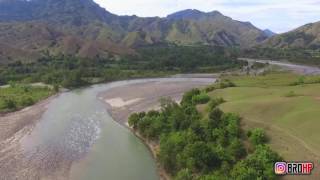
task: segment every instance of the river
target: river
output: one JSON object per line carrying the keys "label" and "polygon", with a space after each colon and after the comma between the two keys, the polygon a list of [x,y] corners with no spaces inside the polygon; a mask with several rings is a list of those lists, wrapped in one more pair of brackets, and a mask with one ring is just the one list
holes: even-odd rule
{"label": "river", "polygon": [[[211,83],[215,80],[211,78],[163,78],[161,79],[147,79],[123,81],[93,86],[86,88],[63,93],[53,100],[48,106],[47,111],[43,114],[41,119],[30,134],[22,138],[21,143],[24,156],[28,161],[30,166],[41,169],[53,171],[57,170],[62,167],[69,172],[69,179],[76,180],[86,180],[90,179],[101,180],[109,179],[116,180],[123,180],[127,179],[136,180],[155,180],[159,179],[156,164],[146,146],[126,128],[113,120],[109,113],[107,112],[105,103],[98,98],[98,94],[113,88],[121,86],[140,83],[156,82],[193,82],[193,85],[206,85]],[[51,174],[48,179],[54,179],[55,174]]]}

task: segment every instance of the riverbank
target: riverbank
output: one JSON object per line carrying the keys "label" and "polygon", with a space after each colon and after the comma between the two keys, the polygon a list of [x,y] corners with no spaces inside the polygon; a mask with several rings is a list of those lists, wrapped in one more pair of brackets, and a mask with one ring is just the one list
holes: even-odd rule
{"label": "riverbank", "polygon": [[159,174],[160,180],[170,180],[171,178],[171,177],[165,170],[162,166],[157,160],[157,156],[159,148],[159,143],[157,142],[152,141],[148,140],[147,139],[142,137],[139,133],[127,125],[126,127],[137,137],[147,146],[152,155],[153,159],[156,161],[158,174]]}
{"label": "riverbank", "polygon": [[155,110],[159,109],[160,105],[159,99],[164,98],[170,98],[175,101],[180,101],[183,93],[194,88],[204,87],[215,82],[215,78],[172,78],[172,81],[166,81],[156,80],[143,83],[139,83],[126,85],[113,88],[99,94],[98,96],[101,101],[106,104],[106,108],[113,118],[117,122],[125,126],[129,116],[133,113],[136,112]]}
{"label": "riverbank", "polygon": [[6,86],[0,87],[0,113],[4,115],[10,112],[15,112],[21,110],[34,104],[42,100],[47,98],[56,93],[56,91],[48,85],[46,86],[43,84],[38,83],[36,84],[13,84]]}
{"label": "riverbank", "polygon": [[31,106],[26,107],[20,110],[13,112],[4,113],[0,113],[0,142],[5,140],[9,138],[26,127],[30,127],[30,129],[35,125],[38,120],[40,120],[41,116],[46,110],[48,105],[52,100],[58,96],[60,95],[58,94],[54,94],[42,100]]}
{"label": "riverbank", "polygon": [[31,133],[37,123],[41,118],[43,114],[47,109],[52,100],[56,98],[60,94],[55,94],[31,106],[25,108],[21,110],[14,112],[0,114],[0,170],[1,178],[8,179],[12,179],[12,177],[19,179],[25,177],[27,170],[30,177],[39,177],[36,171],[33,167],[28,167],[27,163],[23,161],[22,154],[22,150],[20,146],[20,141],[27,135]]}

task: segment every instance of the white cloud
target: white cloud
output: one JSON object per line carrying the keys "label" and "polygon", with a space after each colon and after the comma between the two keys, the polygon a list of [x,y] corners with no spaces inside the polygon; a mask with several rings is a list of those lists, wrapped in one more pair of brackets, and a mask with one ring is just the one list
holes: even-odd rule
{"label": "white cloud", "polygon": [[94,0],[109,11],[119,15],[136,15],[144,17],[153,16],[159,16],[163,17],[174,12],[185,9],[197,9],[208,12],[209,11],[217,10],[228,16],[241,21],[249,21],[260,28],[268,28],[277,32],[284,32],[310,22],[320,21],[320,13],[319,9],[320,5],[320,0],[302,0],[298,1],[290,0],[254,0],[256,1],[248,0],[133,0],[119,0],[115,1],[105,0]]}

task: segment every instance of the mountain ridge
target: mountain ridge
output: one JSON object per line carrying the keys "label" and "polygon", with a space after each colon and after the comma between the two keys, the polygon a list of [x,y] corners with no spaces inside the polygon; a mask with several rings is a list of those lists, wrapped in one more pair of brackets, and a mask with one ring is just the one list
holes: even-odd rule
{"label": "mountain ridge", "polygon": [[269,29],[266,29],[262,31],[269,37],[269,38],[276,35],[278,34],[274,32]]}
{"label": "mountain ridge", "polygon": [[173,13],[165,17],[149,17],[143,18],[136,16],[120,16],[113,14],[101,7],[92,0],[10,0],[0,0],[0,41],[7,46],[5,47],[3,45],[0,52],[2,59],[21,59],[18,52],[17,57],[11,55],[5,58],[6,52],[6,48],[15,49],[40,56],[44,54],[61,54],[73,55],[92,58],[99,57],[109,57],[113,54],[123,54],[132,53],[136,47],[161,43],[173,43],[183,45],[189,45],[200,44],[209,45],[249,47],[257,44],[265,40],[267,36],[263,31],[257,28],[250,23],[238,21],[224,15],[217,11],[207,12],[189,9]]}
{"label": "mountain ridge", "polygon": [[320,20],[319,22],[311,23],[306,24],[291,31],[282,34],[276,35],[268,39],[261,43],[261,47],[285,48],[293,48],[314,49],[320,49]]}

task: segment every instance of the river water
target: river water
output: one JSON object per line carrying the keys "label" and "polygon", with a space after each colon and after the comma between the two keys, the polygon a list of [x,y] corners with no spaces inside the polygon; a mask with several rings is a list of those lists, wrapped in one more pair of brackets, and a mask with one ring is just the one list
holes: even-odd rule
{"label": "river water", "polygon": [[[104,92],[111,88],[131,84],[152,81],[192,81],[212,83],[212,79],[206,78],[164,78],[162,79],[149,79],[122,81],[100,85],[95,85],[90,87],[69,92],[63,93],[49,104],[48,110],[44,114],[30,135],[25,138],[21,141],[22,146],[25,156],[31,159],[37,158],[45,164],[38,168],[51,168],[58,167],[58,163],[64,162],[70,165],[70,179],[79,180],[86,180],[90,179],[99,180],[124,180],[128,179],[135,180],[155,180],[159,179],[157,172],[156,165],[151,154],[145,145],[126,128],[114,121],[106,110],[105,105],[97,96],[100,92]],[[45,163],[47,161],[51,163]]]}

